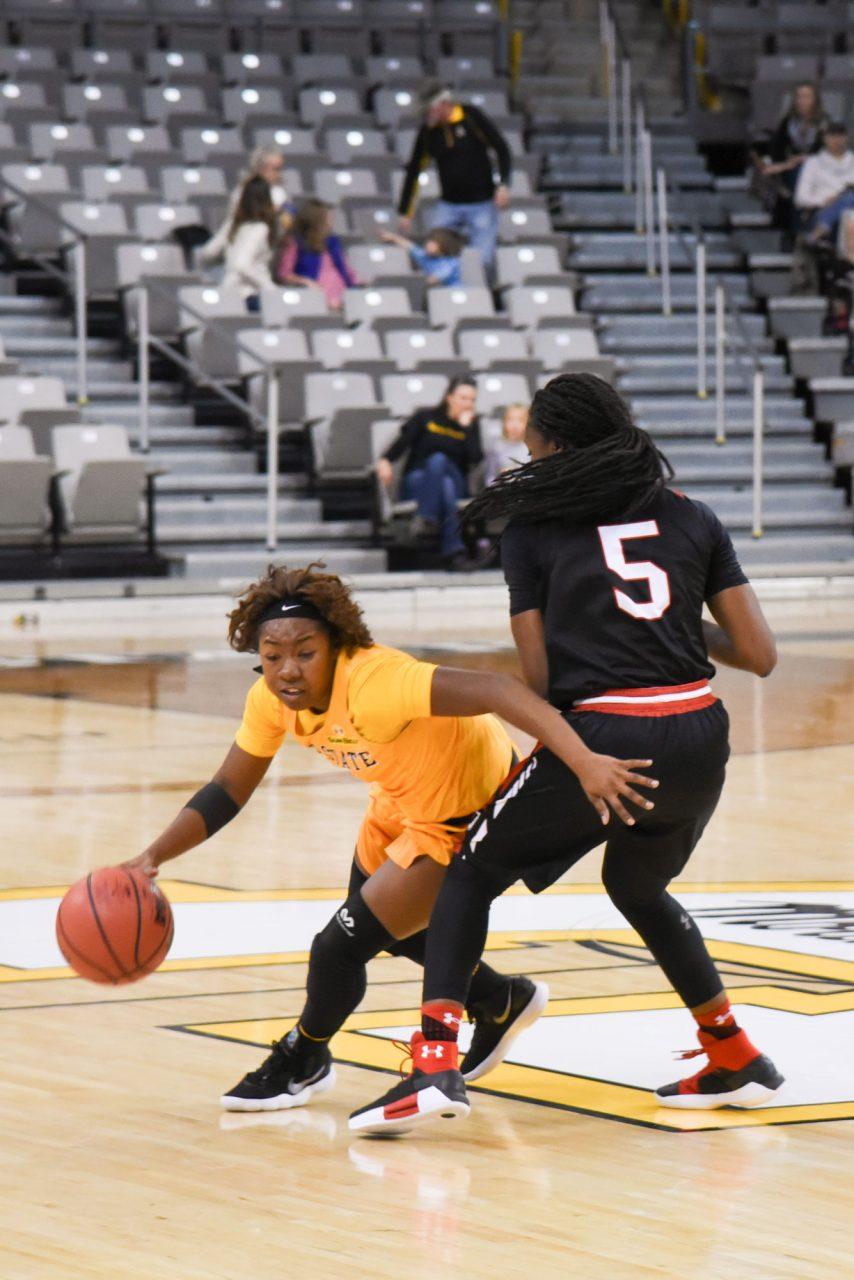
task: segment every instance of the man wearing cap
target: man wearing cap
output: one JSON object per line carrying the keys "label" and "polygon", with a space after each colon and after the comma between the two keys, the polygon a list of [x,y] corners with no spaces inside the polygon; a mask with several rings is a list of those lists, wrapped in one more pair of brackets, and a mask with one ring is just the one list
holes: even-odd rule
{"label": "man wearing cap", "polygon": [[[492,270],[498,229],[498,210],[508,206],[512,162],[507,142],[489,118],[472,104],[455,102],[451,90],[438,81],[428,81],[418,95],[424,121],[416,137],[407,167],[399,204],[400,228],[405,234],[410,228],[419,175],[431,160],[436,160],[442,197],[431,218],[431,226],[448,227],[465,235],[470,245],[479,251],[487,272]],[[495,153],[500,183],[495,182],[491,152]]]}

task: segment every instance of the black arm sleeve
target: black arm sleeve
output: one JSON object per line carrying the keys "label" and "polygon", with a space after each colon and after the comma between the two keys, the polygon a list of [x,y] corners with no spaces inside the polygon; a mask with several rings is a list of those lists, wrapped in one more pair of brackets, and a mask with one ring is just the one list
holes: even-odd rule
{"label": "black arm sleeve", "polygon": [[409,451],[422,428],[424,419],[423,411],[419,411],[403,424],[397,436],[382,456],[392,463]]}
{"label": "black arm sleeve", "polygon": [[501,558],[504,575],[509,591],[511,616],[544,607],[544,597],[542,571],[537,554],[537,530],[535,526],[509,524],[501,537]]}
{"label": "black arm sleeve", "polygon": [[401,217],[410,216],[413,207],[417,181],[427,155],[426,143],[427,139],[427,128],[423,125],[417,133],[406,169],[398,207],[398,212]]}
{"label": "black arm sleeve", "polygon": [[749,580],[739,562],[730,536],[716,515],[708,507],[706,511],[712,543],[711,557],[709,563],[704,593],[704,597],[707,601],[720,592],[732,587],[747,584]]}
{"label": "black arm sleeve", "polygon": [[510,150],[504,137],[489,118],[476,107],[467,104],[465,110],[472,122],[483,135],[489,146],[495,151],[498,162],[500,181],[502,185],[509,186],[512,175],[512,159]]}
{"label": "black arm sleeve", "polygon": [[222,786],[212,781],[203,787],[186,803],[185,807],[198,812],[204,821],[209,838],[235,817],[240,811],[240,807]]}

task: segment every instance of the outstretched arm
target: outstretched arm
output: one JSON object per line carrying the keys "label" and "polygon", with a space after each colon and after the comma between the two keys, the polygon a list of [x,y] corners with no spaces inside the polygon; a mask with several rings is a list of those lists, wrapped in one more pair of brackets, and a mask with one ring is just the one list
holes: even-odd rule
{"label": "outstretched arm", "polygon": [[703,622],[703,628],[708,654],[714,661],[764,677],[770,675],[776,665],[777,655],[775,640],[752,588],[748,583],[723,590],[709,600],[708,606],[716,622]]}
{"label": "outstretched arm", "polygon": [[151,876],[155,876],[160,865],[199,845],[216,832],[242,809],[268,770],[272,757],[256,757],[233,744],[222,764],[209,783],[192,797],[167,828],[139,856],[124,864],[138,869]]}
{"label": "outstretched arm", "polygon": [[431,714],[437,716],[471,716],[488,713],[495,713],[538,740],[560,758],[577,777],[585,793],[605,825],[609,820],[611,808],[627,825],[634,825],[635,820],[624,806],[623,800],[628,800],[647,810],[654,808],[653,802],[640,795],[632,786],[657,787],[657,781],[635,773],[634,769],[651,765],[651,760],[619,760],[592,752],[557,710],[514,677],[488,672],[478,672],[439,666],[433,677],[431,695]]}

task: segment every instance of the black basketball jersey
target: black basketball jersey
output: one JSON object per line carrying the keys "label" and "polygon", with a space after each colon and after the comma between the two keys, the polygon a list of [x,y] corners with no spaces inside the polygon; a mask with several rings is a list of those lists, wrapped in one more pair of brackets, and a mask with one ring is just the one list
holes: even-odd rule
{"label": "black basketball jersey", "polygon": [[542,610],[549,667],[549,701],[564,710],[579,698],[609,691],[685,684],[713,676],[701,625],[702,604],[723,590],[748,581],[739,564],[730,537],[708,506],[666,489],[649,505],[624,520],[598,525],[569,525],[556,521],[540,524],[511,523],[501,538],[502,565],[509,589],[511,616],[532,609]]}

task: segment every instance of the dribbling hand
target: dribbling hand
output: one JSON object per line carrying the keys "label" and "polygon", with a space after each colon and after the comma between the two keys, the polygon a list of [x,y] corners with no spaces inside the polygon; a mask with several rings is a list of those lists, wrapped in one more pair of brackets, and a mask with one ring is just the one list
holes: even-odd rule
{"label": "dribbling hand", "polygon": [[152,857],[148,852],[144,852],[136,857],[126,861],[120,865],[130,870],[138,870],[152,879],[157,877],[159,869]]}
{"label": "dribbling hand", "polygon": [[654,809],[654,803],[637,792],[634,787],[656,788],[659,784],[655,779],[633,772],[635,769],[649,767],[654,763],[650,760],[621,760],[605,755],[591,753],[581,768],[576,768],[576,774],[587,798],[599,814],[603,826],[609,823],[611,809],[627,826],[635,825],[636,820],[625,807],[622,800],[627,800],[647,811]]}

